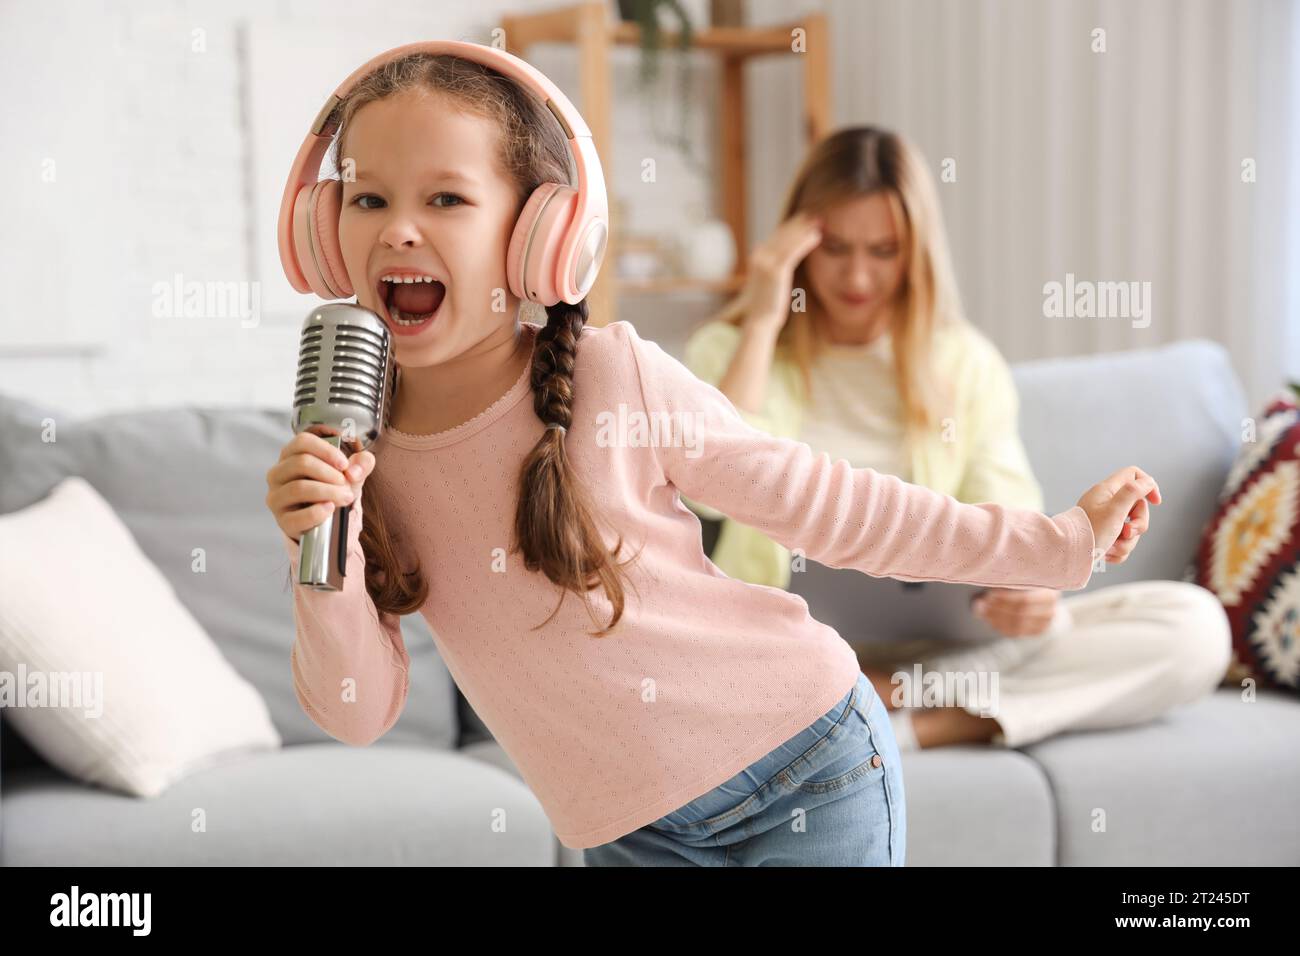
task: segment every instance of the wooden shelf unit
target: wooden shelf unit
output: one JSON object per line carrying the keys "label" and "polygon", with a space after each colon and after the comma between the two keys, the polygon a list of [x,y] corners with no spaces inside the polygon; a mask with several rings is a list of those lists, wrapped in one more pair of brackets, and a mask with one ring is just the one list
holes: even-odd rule
{"label": "wooden shelf unit", "polygon": [[[733,293],[743,286],[742,265],[749,251],[745,133],[746,97],[742,70],[749,58],[781,54],[802,57],[803,85],[803,130],[809,145],[828,134],[831,123],[829,41],[824,13],[811,13],[789,24],[754,27],[705,27],[692,32],[691,49],[720,56],[722,88],[718,141],[718,181],[720,185],[720,217],[730,225],[737,250],[737,272],[718,282],[689,279],[620,280],[612,274],[619,254],[619,234],[614,208],[615,188],[609,177],[613,154],[610,49],[615,46],[639,46],[640,26],[619,20],[611,2],[588,1],[535,13],[502,16],[502,24],[507,51],[525,58],[528,48],[539,43],[574,44],[579,58],[579,89],[576,103],[590,129],[605,172],[611,201],[610,244],[600,275],[589,297],[592,325],[603,325],[616,320],[618,293],[646,295],[691,292]],[[665,51],[676,45],[678,35],[666,31],[661,36]],[[804,31],[802,52],[793,50],[796,28]]]}

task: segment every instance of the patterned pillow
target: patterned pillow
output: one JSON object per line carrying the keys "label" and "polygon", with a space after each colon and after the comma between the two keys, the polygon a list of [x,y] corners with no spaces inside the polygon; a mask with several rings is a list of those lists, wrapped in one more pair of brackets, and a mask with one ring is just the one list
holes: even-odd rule
{"label": "patterned pillow", "polygon": [[1233,659],[1224,681],[1235,686],[1247,677],[1254,678],[1258,686],[1300,691],[1300,405],[1296,402],[1300,386],[1294,385],[1270,397],[1257,423],[1254,441],[1244,441],[1219,497],[1216,513],[1207,525],[1193,563],[1194,582],[1216,593],[1228,614],[1233,636]]}

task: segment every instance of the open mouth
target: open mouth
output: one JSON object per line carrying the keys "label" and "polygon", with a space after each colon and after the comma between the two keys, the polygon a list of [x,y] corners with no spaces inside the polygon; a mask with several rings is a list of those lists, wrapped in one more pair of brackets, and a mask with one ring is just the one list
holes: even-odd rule
{"label": "open mouth", "polygon": [[413,330],[432,322],[445,298],[446,288],[440,281],[429,278],[410,281],[379,280],[377,291],[391,324],[398,328]]}

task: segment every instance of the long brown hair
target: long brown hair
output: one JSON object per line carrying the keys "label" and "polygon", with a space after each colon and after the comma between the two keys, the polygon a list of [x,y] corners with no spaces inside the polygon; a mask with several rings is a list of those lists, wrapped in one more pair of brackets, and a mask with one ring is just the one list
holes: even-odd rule
{"label": "long brown hair", "polygon": [[[537,99],[495,70],[462,57],[415,53],[388,62],[361,79],[337,109],[341,111],[339,133],[333,145],[336,170],[352,118],[363,105],[412,89],[445,94],[467,111],[495,121],[500,130],[498,157],[502,169],[517,185],[517,216],[532,193],[543,182],[570,183],[570,149],[553,116]],[[621,535],[611,552],[598,530],[590,497],[569,460],[561,430],[547,428],[521,465],[512,550],[521,551],[526,569],[543,573],[562,590],[555,611],[533,630],[551,621],[570,589],[581,595],[591,617],[587,591],[603,586],[613,611],[610,622],[593,636],[607,635],[623,616],[624,598],[622,567],[614,560],[623,543]],[[418,611],[426,602],[430,585],[405,542],[395,539],[386,516],[386,493],[372,472],[363,489],[363,518],[360,542],[366,558],[366,588],[379,614],[404,615]],[[546,309],[547,323],[537,332],[529,375],[535,412],[541,421],[572,427],[573,377],[579,339],[589,316],[586,300],[576,304],[560,303]],[[411,570],[402,570],[403,563],[415,563]]]}
{"label": "long brown hair", "polygon": [[[871,125],[840,129],[811,147],[788,190],[781,216],[782,222],[805,210],[815,215],[843,201],[880,192],[888,198],[905,257],[904,278],[895,301],[886,306],[890,311],[886,328],[892,337],[895,371],[905,418],[905,436],[910,446],[920,431],[932,427],[951,398],[949,383],[938,382],[931,362],[935,331],[947,323],[964,322],[934,180],[919,149],[900,134]],[[805,290],[807,310],[790,312],[776,344],[799,368],[805,397],[811,392],[811,366],[826,344],[816,319],[821,305],[808,282],[805,263],[801,262],[794,272],[793,288]],[[735,297],[714,319],[738,325],[744,320],[744,295]]]}

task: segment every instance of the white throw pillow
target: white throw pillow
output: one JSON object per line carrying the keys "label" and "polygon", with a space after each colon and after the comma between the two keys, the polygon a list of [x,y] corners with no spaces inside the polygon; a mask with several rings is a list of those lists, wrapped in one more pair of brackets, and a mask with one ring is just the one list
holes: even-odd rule
{"label": "white throw pillow", "polygon": [[20,511],[0,516],[0,705],[15,728],[47,762],[77,779],[136,796],[155,796],[189,773],[251,752],[279,748],[282,742],[259,692],[232,668],[105,500],[84,478],[65,478],[46,499]]}

